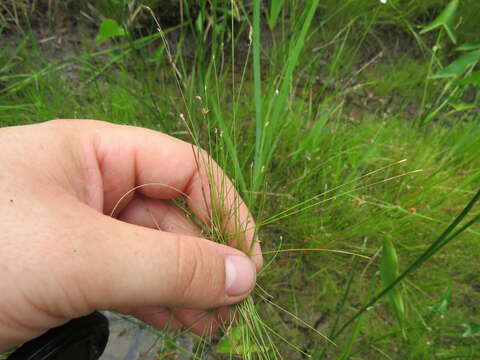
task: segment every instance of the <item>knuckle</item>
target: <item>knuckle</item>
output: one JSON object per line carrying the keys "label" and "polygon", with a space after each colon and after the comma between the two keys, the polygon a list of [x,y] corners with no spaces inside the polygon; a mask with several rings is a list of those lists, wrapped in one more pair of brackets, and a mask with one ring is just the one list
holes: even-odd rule
{"label": "knuckle", "polygon": [[53,119],[55,120],[50,120],[45,123],[47,126],[56,131],[66,131],[66,130],[71,128],[77,126],[79,120],[71,119]]}
{"label": "knuckle", "polygon": [[190,241],[179,238],[177,242],[178,250],[177,277],[176,281],[179,294],[178,295],[183,298],[187,298],[193,295],[195,291],[196,284],[201,276],[202,260],[202,256],[198,254],[201,253],[201,249],[195,241]]}
{"label": "knuckle", "polygon": [[216,279],[217,277],[208,262],[208,256],[203,246],[201,246],[200,241],[193,238],[189,239],[182,238],[177,241],[178,251],[176,279],[177,298],[186,301],[194,300],[194,302],[199,304],[204,303],[206,306],[213,296],[217,295]]}
{"label": "knuckle", "polygon": [[57,118],[57,119],[50,120],[45,123],[51,125],[49,126],[57,127],[61,127],[68,123],[68,120],[64,119]]}
{"label": "knuckle", "polygon": [[70,132],[78,135],[78,130],[86,131],[91,129],[96,126],[98,126],[101,122],[95,120],[83,119],[63,119],[59,118],[61,119],[56,119],[45,122],[45,125],[48,126],[57,131],[61,131]]}

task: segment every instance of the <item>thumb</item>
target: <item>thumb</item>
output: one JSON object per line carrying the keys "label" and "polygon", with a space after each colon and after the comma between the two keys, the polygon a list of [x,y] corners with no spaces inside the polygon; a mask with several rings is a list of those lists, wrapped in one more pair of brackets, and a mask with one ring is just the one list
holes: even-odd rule
{"label": "thumb", "polygon": [[99,238],[92,242],[96,250],[89,253],[94,257],[86,261],[82,274],[83,293],[87,295],[89,302],[97,309],[115,309],[145,306],[165,306],[203,309],[217,307],[238,302],[247,296],[254,287],[256,276],[255,265],[245,254],[233,248],[204,239],[155,230],[119,221],[102,215],[95,232]]}

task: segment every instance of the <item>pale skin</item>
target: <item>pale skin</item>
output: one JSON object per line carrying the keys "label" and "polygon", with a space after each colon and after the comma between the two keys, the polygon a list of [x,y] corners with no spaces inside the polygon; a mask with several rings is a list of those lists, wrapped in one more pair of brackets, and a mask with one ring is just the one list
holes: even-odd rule
{"label": "pale skin", "polygon": [[[185,142],[154,131],[90,120],[57,120],[36,125],[13,127],[0,129],[0,230],[0,351],[7,350],[71,319],[99,310],[114,310],[133,315],[154,326],[176,328],[184,326],[199,334],[213,332],[228,313],[227,306],[243,300],[254,287],[257,270],[262,266],[260,247],[254,239],[254,222],[247,208],[217,165],[211,160],[203,161],[208,155]],[[225,230],[237,235],[236,241],[245,251],[253,249],[249,258],[243,251],[205,239],[199,229],[171,200],[183,195],[192,212],[207,224],[210,204],[205,193],[216,188],[224,188],[223,209],[235,209],[236,221],[225,221]],[[123,201],[117,211],[118,220],[109,216],[117,201],[134,186],[149,183],[165,184],[142,187]],[[209,184],[222,178],[222,185]],[[212,169],[207,177],[206,164]]]}

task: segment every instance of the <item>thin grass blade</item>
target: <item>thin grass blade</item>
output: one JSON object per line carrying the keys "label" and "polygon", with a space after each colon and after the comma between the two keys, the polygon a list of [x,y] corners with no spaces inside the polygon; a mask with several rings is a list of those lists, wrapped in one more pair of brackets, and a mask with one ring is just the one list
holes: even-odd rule
{"label": "thin grass blade", "polygon": [[[382,257],[380,269],[381,276],[385,287],[389,287],[395,280],[399,274],[398,256],[395,247],[390,239],[385,239],[383,244]],[[405,311],[404,302],[398,287],[393,287],[387,294],[391,305],[394,311],[397,320],[405,338],[404,323]]]}

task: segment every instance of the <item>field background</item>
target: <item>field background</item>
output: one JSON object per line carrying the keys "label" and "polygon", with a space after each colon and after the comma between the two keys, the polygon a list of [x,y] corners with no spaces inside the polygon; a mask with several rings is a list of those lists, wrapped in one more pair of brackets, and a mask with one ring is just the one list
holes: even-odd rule
{"label": "field background", "polygon": [[[58,118],[89,118],[152,128],[201,145],[225,168],[256,217],[264,250],[291,249],[324,249],[348,251],[367,256],[370,260],[331,252],[302,250],[265,255],[272,262],[259,278],[259,283],[272,297],[273,302],[292,314],[256,297],[257,309],[270,327],[295,347],[272,335],[284,359],[366,359],[480,359],[480,225],[472,224],[407,276],[390,293],[365,308],[372,298],[425,253],[480,189],[480,128],[479,95],[480,3],[476,0],[447,1],[439,0],[373,0],[181,1],[145,1],[159,19],[169,50],[157,29],[151,14],[136,0],[0,1],[0,126],[27,124]],[[477,203],[464,218],[464,223],[480,212]],[[330,345],[309,326],[330,337],[337,345]],[[211,358],[229,357],[215,353],[215,338],[209,352]],[[158,358],[175,358],[171,348]]]}

